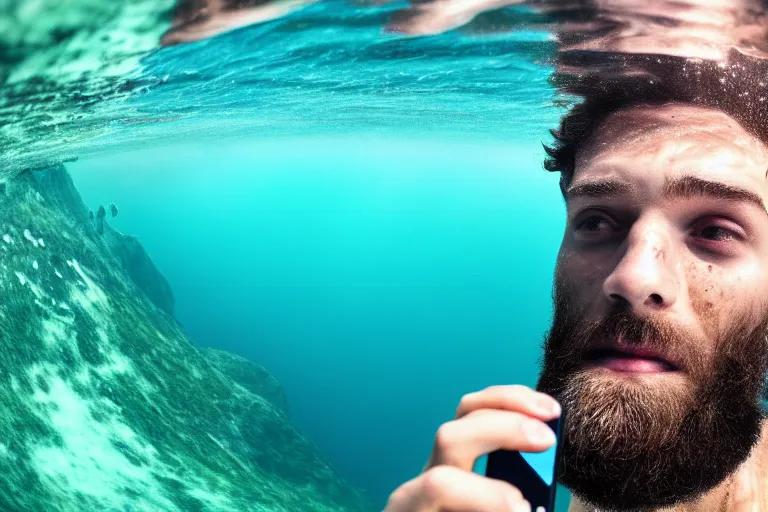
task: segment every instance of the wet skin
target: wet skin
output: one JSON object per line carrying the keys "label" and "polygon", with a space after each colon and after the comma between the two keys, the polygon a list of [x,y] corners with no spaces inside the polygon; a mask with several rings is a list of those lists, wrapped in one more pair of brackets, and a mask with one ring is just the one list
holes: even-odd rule
{"label": "wet skin", "polygon": [[[764,145],[732,119],[719,111],[677,104],[660,107],[635,108],[614,113],[578,151],[575,175],[567,190],[567,224],[557,261],[556,282],[568,289],[568,301],[586,321],[599,319],[619,303],[640,318],[662,319],[698,343],[690,347],[705,370],[718,352],[717,337],[737,319],[756,328],[765,317],[768,292],[768,187],[766,180],[768,153]],[[513,486],[471,473],[476,458],[496,449],[541,450],[553,444],[542,428],[545,420],[557,415],[544,395],[519,386],[498,386],[464,396],[454,419],[438,428],[433,450],[423,472],[397,489],[390,498],[386,512],[425,511],[467,511],[526,510],[527,502]],[[586,353],[582,370],[596,386],[598,396],[602,387],[628,386],[640,394],[667,393],[685,397],[694,385],[695,369],[672,348],[654,353],[634,350],[632,340],[606,340]],[[734,474],[697,498],[663,510],[694,512],[720,510],[735,512],[768,510],[766,498],[768,431],[763,425],[760,440]],[[578,497],[572,501],[571,512],[594,510]],[[754,353],[767,350],[763,344],[753,347]]]}

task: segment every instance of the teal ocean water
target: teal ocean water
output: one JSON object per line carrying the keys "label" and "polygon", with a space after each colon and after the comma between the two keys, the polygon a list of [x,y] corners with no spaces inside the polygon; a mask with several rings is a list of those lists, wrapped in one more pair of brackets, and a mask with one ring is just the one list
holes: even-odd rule
{"label": "teal ocean water", "polygon": [[[553,273],[566,218],[557,176],[543,170],[544,148],[562,117],[583,93],[591,104],[612,109],[627,99],[667,97],[716,108],[759,133],[765,117],[758,92],[765,84],[765,16],[751,3],[724,6],[675,3],[525,2],[422,0],[7,0],[0,5],[0,323],[0,512],[235,512],[371,512],[383,510],[392,491],[422,472],[440,425],[452,419],[462,396],[495,384],[535,385],[540,370],[541,345],[551,320]],[[637,496],[670,499],[666,490],[650,487]],[[560,487],[557,512],[566,512],[570,495]],[[680,482],[680,471],[655,480]]]}
{"label": "teal ocean water", "polygon": [[[550,33],[524,30],[531,13],[516,8],[497,11],[493,18],[516,30],[452,31],[429,37],[403,37],[383,30],[389,18],[404,2],[364,7],[343,1],[318,2],[285,17],[192,43],[162,48],[152,40],[163,31],[153,24],[148,3],[141,3],[141,23],[115,22],[115,33],[130,42],[125,27],[142,27],[144,40],[109,54],[109,76],[98,62],[110,40],[101,36],[86,54],[61,43],[44,79],[35,79],[36,60],[28,56],[5,101],[4,153],[0,157],[7,176],[63,163],[88,210],[115,203],[119,214],[104,221],[116,231],[136,236],[174,292],[174,315],[192,345],[228,351],[264,366],[282,387],[291,424],[310,440],[345,482],[357,488],[380,510],[393,490],[422,471],[439,424],[451,419],[462,395],[495,384],[536,384],[541,342],[550,321],[552,274],[565,219],[556,176],[542,170],[543,146],[564,111],[549,80],[554,46]],[[202,370],[181,363],[172,372],[164,359],[140,371],[156,384],[188,370],[189,378],[169,387],[199,403],[207,431],[198,426],[187,437],[218,449],[263,480],[279,482],[261,494],[293,511],[279,493],[306,492],[306,510],[332,510],[308,505],[315,489],[351,503],[326,469],[304,471],[323,483],[306,489],[288,478],[317,461],[285,440],[296,436],[278,427],[229,430],[228,408],[216,422],[223,391],[193,391]],[[155,468],[145,480],[180,503],[178,510],[241,510],[226,504],[236,491],[216,490],[215,476],[185,477],[186,496]],[[115,346],[133,363],[169,345],[166,329],[132,323]],[[116,252],[139,288],[147,291],[120,238],[96,223],[66,199],[87,240]],[[128,492],[114,482],[96,479],[99,489],[84,489],[61,510],[77,510],[82,496],[124,510],[157,510],[130,501],[147,489]],[[176,459],[164,432],[128,416],[122,420],[148,444]],[[152,413],[188,419],[185,410],[140,399],[133,408],[152,404]],[[129,411],[136,379],[111,385],[127,394],[109,398]],[[128,281],[101,273],[90,278],[110,301],[122,304],[104,283]],[[127,311],[149,311],[143,298],[105,318],[119,326]],[[197,356],[175,348],[170,357],[193,362]],[[185,509],[190,494],[208,506]],[[207,462],[210,453],[201,448],[190,460]],[[44,197],[66,197],[58,185]],[[156,24],[168,23],[163,12],[156,13]],[[101,388],[76,396],[101,396]],[[160,315],[150,325],[165,325]]]}
{"label": "teal ocean water", "polygon": [[549,323],[552,272],[562,231],[564,210],[555,176],[541,169],[542,150],[536,140],[511,140],[508,144],[448,143],[432,140],[338,138],[245,141],[205,149],[192,145],[96,157],[70,165],[70,171],[89,207],[115,202],[121,212],[112,225],[139,238],[168,279],[177,297],[177,316],[197,344],[226,349],[264,364],[284,386],[292,417],[350,481],[364,488],[379,507],[397,486],[418,474],[427,458],[437,426],[451,418],[462,394],[496,384],[536,384],[540,340]]}

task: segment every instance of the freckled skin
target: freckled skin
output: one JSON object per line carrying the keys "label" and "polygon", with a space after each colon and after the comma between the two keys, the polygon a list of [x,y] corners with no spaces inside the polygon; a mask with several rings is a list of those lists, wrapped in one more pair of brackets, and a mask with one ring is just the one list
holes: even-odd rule
{"label": "freckled skin", "polygon": [[[749,313],[756,326],[764,314],[768,300],[768,213],[753,203],[709,197],[666,198],[661,194],[666,180],[691,176],[753,191],[768,205],[768,184],[766,180],[768,149],[730,117],[718,111],[671,103],[662,107],[637,107],[612,115],[577,152],[576,170],[570,187],[596,180],[617,179],[631,185],[629,194],[608,198],[577,198],[567,201],[567,224],[557,262],[556,277],[573,297],[573,302],[586,321],[605,317],[616,300],[626,301],[638,316],[661,317],[709,344],[701,347],[702,353],[714,354],[718,337],[740,313]],[[693,504],[687,504],[685,510],[715,510],[727,503],[730,479]],[[768,449],[765,423],[763,440],[752,452],[762,462]],[[593,230],[577,227],[592,215],[601,220]],[[762,486],[754,501],[768,507]],[[570,510],[588,510],[576,500]],[[768,482],[768,470],[760,473],[760,482]],[[729,230],[739,236],[719,238]]]}
{"label": "freckled skin", "polygon": [[[605,287],[662,287],[663,296],[675,296],[674,303],[662,305],[661,311],[690,327],[702,331],[702,314],[709,309],[702,294],[712,290],[733,297],[732,304],[718,299],[717,309],[726,316],[730,308],[760,303],[768,294],[768,276],[763,262],[768,261],[768,216],[753,205],[699,198],[663,200],[659,195],[665,179],[690,174],[754,190],[768,203],[768,186],[764,177],[768,162],[768,153],[763,145],[734,121],[720,112],[681,105],[671,105],[660,108],[637,108],[611,116],[577,155],[577,168],[571,185],[598,178],[622,178],[633,185],[633,196],[597,202],[581,199],[568,205],[569,223],[558,258],[559,269],[566,276],[579,276],[578,290],[584,304],[590,304],[592,316],[604,314],[607,304]],[[630,204],[625,214],[633,221],[620,225],[628,232],[620,241],[597,248],[588,247],[576,239],[572,224],[575,216],[591,207],[610,208]],[[705,250],[691,235],[699,216],[707,215],[716,220],[721,216],[738,216],[739,224],[748,224],[753,240],[733,244],[733,253],[724,255],[714,250]],[[650,251],[654,265],[643,259],[644,251]]]}

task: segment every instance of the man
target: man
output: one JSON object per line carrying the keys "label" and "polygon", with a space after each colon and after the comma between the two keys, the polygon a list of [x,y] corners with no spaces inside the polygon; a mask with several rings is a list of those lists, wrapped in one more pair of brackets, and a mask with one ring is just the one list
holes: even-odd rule
{"label": "man", "polygon": [[564,120],[546,168],[559,172],[568,216],[555,272],[554,319],[545,342],[543,370],[536,391],[519,386],[498,386],[462,397],[454,420],[439,427],[432,453],[422,474],[393,491],[385,512],[530,510],[527,502],[513,486],[470,472],[477,458],[497,449],[540,451],[552,446],[555,439],[544,423],[561,411],[553,395],[568,411],[560,481],[573,491],[572,512],[623,510],[644,511],[739,512],[768,510],[768,429],[761,406],[768,360],[768,179],[768,149],[756,134],[722,111],[688,103],[634,101],[622,106],[589,100]]}

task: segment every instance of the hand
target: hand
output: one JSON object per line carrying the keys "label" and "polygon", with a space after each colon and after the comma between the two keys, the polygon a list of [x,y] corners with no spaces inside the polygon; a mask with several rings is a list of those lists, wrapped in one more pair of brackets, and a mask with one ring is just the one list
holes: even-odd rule
{"label": "hand", "polygon": [[499,449],[540,452],[552,447],[556,440],[552,431],[544,422],[560,416],[560,407],[553,398],[523,386],[492,386],[482,391],[465,395],[458,406],[455,419],[440,426],[437,432],[432,453],[421,475],[405,483],[393,492],[384,512],[493,512],[530,511],[530,506],[518,489],[508,483],[473,473],[472,469],[477,458]]}

